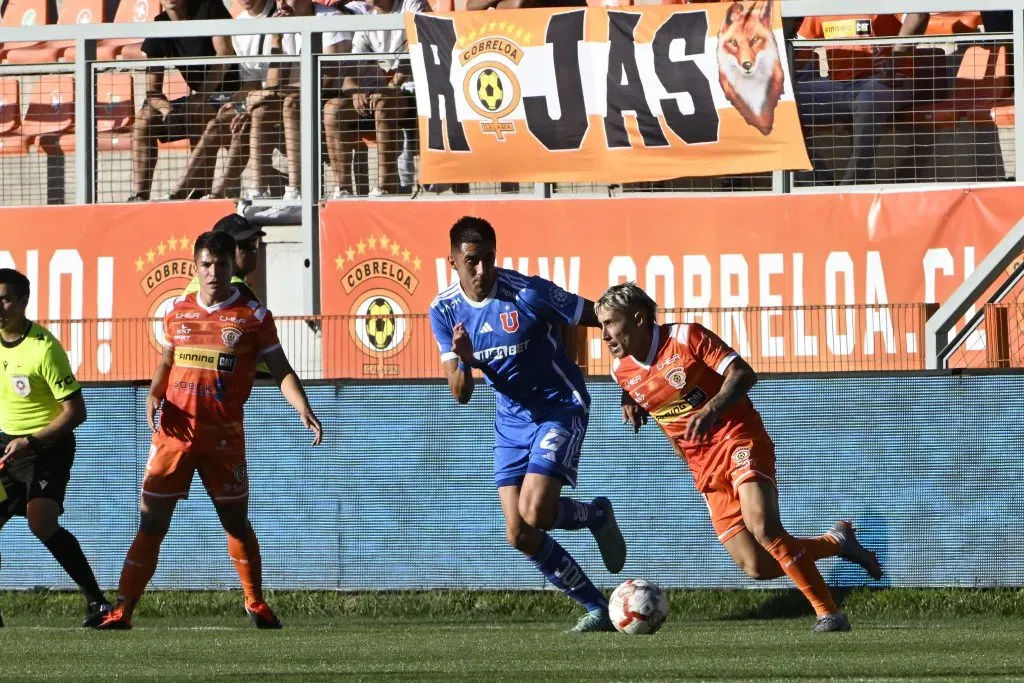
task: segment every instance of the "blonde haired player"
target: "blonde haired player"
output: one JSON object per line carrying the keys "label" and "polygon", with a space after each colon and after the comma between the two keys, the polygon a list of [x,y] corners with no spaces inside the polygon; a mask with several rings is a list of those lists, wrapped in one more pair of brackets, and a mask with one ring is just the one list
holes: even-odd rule
{"label": "blonde haired player", "polygon": [[814,561],[836,555],[862,566],[876,581],[883,573],[876,556],[861,545],[850,522],[839,521],[823,536],[811,539],[793,538],[782,526],[779,512],[773,443],[747,394],[757,381],[756,373],[742,358],[711,331],[698,324],[656,324],[656,304],[635,282],[611,286],[594,305],[605,343],[613,357],[612,376],[623,389],[623,414],[637,432],[648,414],[654,417],[675,449],[690,467],[697,489],[706,500],[717,536],[738,566],[754,579],[768,580],[787,575],[813,606],[817,615],[814,632],[849,631],[849,619],[838,608]]}

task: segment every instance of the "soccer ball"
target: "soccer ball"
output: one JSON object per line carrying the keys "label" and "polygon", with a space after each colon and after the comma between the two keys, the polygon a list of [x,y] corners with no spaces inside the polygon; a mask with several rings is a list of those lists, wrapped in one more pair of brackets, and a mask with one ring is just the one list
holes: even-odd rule
{"label": "soccer ball", "polygon": [[659,586],[649,581],[638,579],[632,579],[624,582],[615,589],[609,601],[609,616],[617,630],[628,635],[637,635],[652,634],[658,631],[667,618],[669,610],[667,595]]}

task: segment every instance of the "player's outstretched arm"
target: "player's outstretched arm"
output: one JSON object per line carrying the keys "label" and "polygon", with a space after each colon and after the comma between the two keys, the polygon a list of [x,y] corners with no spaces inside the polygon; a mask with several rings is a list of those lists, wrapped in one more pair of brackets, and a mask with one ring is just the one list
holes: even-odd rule
{"label": "player's outstretched arm", "polygon": [[146,409],[148,425],[153,432],[157,431],[156,422],[156,414],[165,396],[171,370],[174,360],[174,348],[170,346],[164,346],[162,356],[155,369],[148,396]]}
{"label": "player's outstretched arm", "polygon": [[457,358],[450,358],[442,363],[451,392],[457,401],[462,405],[469,403],[474,387],[474,380],[472,374],[472,368],[475,363],[472,342],[463,324],[459,323],[453,327],[451,352],[455,354]]}
{"label": "player's outstretched arm", "polygon": [[747,394],[757,381],[757,375],[747,362],[737,356],[730,363],[723,375],[724,381],[720,390],[699,410],[694,412],[687,425],[685,439],[690,440],[702,439],[710,434],[715,421],[728,407]]}
{"label": "player's outstretched arm", "polygon": [[588,299],[583,298],[582,311],[578,322],[578,326],[600,328],[601,326],[596,315],[594,302]]}
{"label": "player's outstretched arm", "polygon": [[263,356],[284,397],[297,413],[304,425],[313,432],[312,445],[318,445],[322,442],[323,430],[322,425],[312,410],[300,381],[287,359],[282,348],[278,347]]}

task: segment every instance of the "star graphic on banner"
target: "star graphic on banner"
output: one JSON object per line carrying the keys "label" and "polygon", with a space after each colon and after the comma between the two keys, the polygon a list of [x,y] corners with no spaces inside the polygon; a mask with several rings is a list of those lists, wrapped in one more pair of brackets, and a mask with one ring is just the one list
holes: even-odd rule
{"label": "star graphic on banner", "polygon": [[386,235],[382,235],[379,240],[380,246],[382,250],[387,250],[390,240]]}
{"label": "star graphic on banner", "polygon": [[521,40],[523,35],[523,31],[521,27],[517,27],[514,32],[514,34],[516,38]]}
{"label": "star graphic on banner", "polygon": [[189,238],[186,236],[182,236],[179,241],[181,250],[187,252],[191,250],[191,244]]}
{"label": "star graphic on banner", "polygon": [[168,245],[171,250],[177,250],[178,246],[178,240],[172,236],[167,241]]}
{"label": "star graphic on banner", "polygon": [[355,252],[350,246],[346,251],[345,253],[348,261],[352,261],[354,260]]}
{"label": "star graphic on banner", "polygon": [[408,263],[410,259],[411,253],[408,249],[405,249],[402,254],[403,262]]}
{"label": "star graphic on banner", "polygon": [[497,26],[497,22],[492,20],[488,26],[488,30],[492,32],[496,30]]}
{"label": "star graphic on banner", "polygon": [[523,35],[523,42],[525,43],[529,43],[532,39],[532,34],[528,32]]}
{"label": "star graphic on banner", "polygon": [[365,253],[366,249],[366,243],[360,239],[360,243],[359,241],[356,246],[359,254],[361,254]]}
{"label": "star graphic on banner", "polygon": [[141,272],[143,268],[144,262],[142,258],[138,258],[134,263],[135,263],[136,269],[138,272]]}
{"label": "star graphic on banner", "polygon": [[414,270],[419,271],[421,267],[422,262],[418,257],[413,260],[413,262]]}
{"label": "star graphic on banner", "polygon": [[155,253],[151,248],[148,252],[146,252],[147,263],[152,263],[154,260],[156,254]]}
{"label": "star graphic on banner", "polygon": [[397,242],[392,242],[391,247],[392,255],[397,257],[399,253],[401,248]]}
{"label": "star graphic on banner", "polygon": [[375,237],[371,234],[367,241],[368,245],[369,245],[370,249],[376,249],[377,241],[378,241],[376,237]]}
{"label": "star graphic on banner", "polygon": [[166,250],[166,245],[162,242],[158,244],[157,249],[159,256],[163,256]]}
{"label": "star graphic on banner", "polygon": [[477,36],[477,32],[474,30],[469,33],[466,37],[467,41],[469,42],[473,42]]}
{"label": "star graphic on banner", "polygon": [[336,270],[341,270],[343,267],[344,262],[344,258],[339,254],[334,260],[336,265]]}
{"label": "star graphic on banner", "polygon": [[498,28],[501,32],[505,32],[506,27],[508,26],[508,22],[504,21],[502,21],[498,23]]}

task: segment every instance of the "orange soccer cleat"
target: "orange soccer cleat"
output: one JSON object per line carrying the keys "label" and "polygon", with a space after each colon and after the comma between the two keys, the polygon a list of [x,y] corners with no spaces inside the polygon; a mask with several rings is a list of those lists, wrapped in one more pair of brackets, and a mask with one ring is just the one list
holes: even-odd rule
{"label": "orange soccer cleat", "polygon": [[281,629],[283,625],[266,602],[260,601],[245,605],[246,612],[258,629]]}

